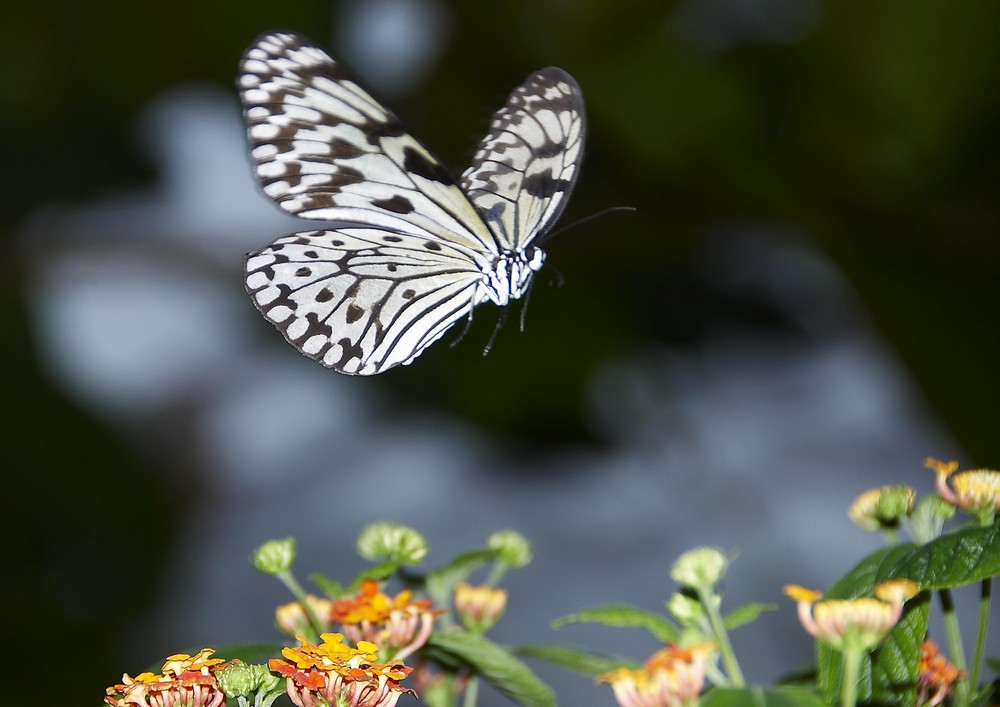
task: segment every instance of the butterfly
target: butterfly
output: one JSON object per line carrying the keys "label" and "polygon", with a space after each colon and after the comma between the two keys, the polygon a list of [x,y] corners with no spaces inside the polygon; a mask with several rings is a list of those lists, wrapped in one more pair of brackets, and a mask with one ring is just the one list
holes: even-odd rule
{"label": "butterfly", "polygon": [[576,180],[585,136],[584,106],[579,84],[566,72],[553,66],[530,74],[493,116],[487,136],[478,144],[471,166],[456,181],[437,159],[403,128],[399,120],[367,92],[343,65],[303,37],[285,31],[259,35],[241,59],[239,85],[254,171],[263,193],[282,209],[298,217],[332,222],[332,227],[293,233],[245,256],[245,286],[257,308],[302,353],[344,374],[371,375],[411,362],[459,320],[471,320],[473,308],[489,300],[503,308],[525,294],[546,256],[538,245],[563,210]]}

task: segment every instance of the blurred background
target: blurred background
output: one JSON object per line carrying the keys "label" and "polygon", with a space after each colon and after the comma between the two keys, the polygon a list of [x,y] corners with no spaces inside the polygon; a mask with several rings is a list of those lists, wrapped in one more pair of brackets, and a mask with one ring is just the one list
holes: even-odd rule
{"label": "blurred background", "polygon": [[[245,562],[251,549],[269,537],[297,536],[300,577],[316,570],[346,580],[362,567],[352,545],[362,525],[381,518],[408,523],[428,535],[432,565],[479,544],[492,531],[512,526],[535,542],[536,562],[509,578],[509,613],[492,634],[499,642],[566,642],[643,659],[657,647],[640,631],[547,627],[551,620],[594,603],[629,602],[655,611],[670,594],[669,564],[691,546],[712,543],[739,557],[727,580],[727,602],[775,601],[781,609],[733,636],[750,680],[764,683],[809,662],[811,646],[779,588],[790,581],[824,589],[881,541],[850,526],[844,511],[857,493],[884,482],[932,488],[923,457],[957,458],[963,467],[998,466],[1000,203],[1000,4],[974,0],[934,3],[797,0],[513,0],[491,3],[436,0],[103,2],[96,5],[42,1],[3,8],[0,140],[6,175],[0,192],[2,499],[6,538],[4,665],[12,702],[55,684],[66,704],[96,704],[124,670],[134,674],[178,651],[235,641],[276,641],[271,612],[287,595]],[[620,204],[638,208],[573,227],[546,246],[566,285],[550,289],[546,270],[535,289],[523,335],[508,324],[488,358],[480,355],[496,320],[486,305],[459,346],[435,345],[414,364],[371,379],[343,377],[297,354],[253,308],[241,281],[242,254],[308,225],[283,216],[254,188],[234,85],[239,56],[257,34],[270,28],[301,31],[353,66],[413,132],[459,173],[509,91],[534,69],[556,64],[576,76],[588,101],[589,141],[582,176],[562,223]],[[612,704],[611,692],[582,677],[540,667],[564,703]]]}

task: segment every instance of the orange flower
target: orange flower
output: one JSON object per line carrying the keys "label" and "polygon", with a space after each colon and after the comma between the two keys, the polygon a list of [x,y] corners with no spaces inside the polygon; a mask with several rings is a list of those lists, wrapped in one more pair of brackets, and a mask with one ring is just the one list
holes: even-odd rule
{"label": "orange flower", "polygon": [[703,687],[705,674],[705,662],[715,651],[714,644],[707,642],[686,648],[671,645],[653,654],[638,671],[622,668],[598,677],[598,682],[609,683],[620,707],[681,707],[696,699]]}
{"label": "orange flower", "polygon": [[406,590],[392,598],[380,591],[379,583],[374,580],[365,580],[354,598],[337,600],[329,611],[333,621],[340,623],[344,632],[350,640],[356,642],[367,641],[392,652],[393,658],[404,659],[425,644],[432,631],[435,618],[445,612],[432,610],[430,601],[426,599],[412,600],[412,591]]}
{"label": "orange flower", "polygon": [[119,684],[107,688],[105,702],[114,707],[125,707],[129,705],[169,705],[178,704],[193,707],[217,707],[225,703],[225,696],[218,684],[214,675],[217,669],[224,666],[224,660],[211,657],[213,650],[205,648],[195,655],[177,654],[168,657],[162,668],[162,674],[142,673],[133,678],[126,673]]}
{"label": "orange flower", "polygon": [[321,636],[321,643],[317,645],[309,644],[301,636],[297,637],[301,645],[296,647],[287,647],[282,650],[283,658],[269,660],[270,669],[286,678],[286,691],[293,703],[299,707],[319,707],[323,705],[342,705],[346,707],[393,707],[401,694],[407,693],[414,694],[412,690],[400,687],[399,682],[413,670],[398,660],[383,664],[377,663],[376,648],[373,644],[361,641],[355,649],[343,643],[343,634],[327,633]]}
{"label": "orange flower", "polygon": [[920,675],[918,681],[919,690],[917,704],[923,707],[935,707],[943,703],[953,690],[954,684],[964,673],[938,652],[938,647],[933,641],[924,640],[921,647],[921,657],[919,667]]}

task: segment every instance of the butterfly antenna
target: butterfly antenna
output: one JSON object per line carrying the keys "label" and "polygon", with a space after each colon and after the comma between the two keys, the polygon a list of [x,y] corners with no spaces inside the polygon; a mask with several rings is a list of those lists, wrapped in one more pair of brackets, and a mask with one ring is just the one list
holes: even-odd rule
{"label": "butterfly antenna", "polygon": [[634,213],[638,211],[635,207],[625,206],[616,206],[614,207],[609,207],[593,214],[586,216],[545,234],[536,241],[539,243],[547,241],[559,234],[608,214],[613,213]]}
{"label": "butterfly antenna", "polygon": [[501,330],[508,316],[508,307],[501,307],[496,326],[487,344],[484,349],[483,354],[484,356],[488,355],[500,330]]}
{"label": "butterfly antenna", "polygon": [[526,314],[531,293],[535,282],[533,277],[529,282],[523,298],[520,314],[520,320],[519,324],[521,333],[525,332]]}

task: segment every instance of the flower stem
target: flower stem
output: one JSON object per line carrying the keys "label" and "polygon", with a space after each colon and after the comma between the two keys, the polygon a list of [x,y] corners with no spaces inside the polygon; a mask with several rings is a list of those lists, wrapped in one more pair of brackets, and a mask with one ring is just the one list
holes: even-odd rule
{"label": "flower stem", "polygon": [[464,698],[463,701],[463,707],[475,707],[478,697],[478,691],[479,683],[478,676],[473,675],[469,677],[466,685]]}
{"label": "flower stem", "polygon": [[976,641],[973,661],[970,672],[969,685],[971,691],[978,690],[980,673],[985,645],[990,613],[991,595],[991,578],[988,577],[981,582],[981,594],[979,606],[978,624]]}
{"label": "flower stem", "polygon": [[323,625],[318,619],[310,603],[307,599],[306,594],[289,569],[276,574],[277,578],[286,586],[303,608],[310,625],[310,631],[306,638],[311,642],[317,642],[323,630]]}
{"label": "flower stem", "polygon": [[[953,662],[963,673],[967,673],[967,665],[961,638],[961,633],[950,589],[944,588],[939,591],[944,626],[950,654]],[[960,679],[957,684],[954,695],[954,707],[964,707],[968,706],[969,684],[967,679]]]}
{"label": "flower stem", "polygon": [[856,648],[846,648],[843,653],[843,672],[841,688],[841,707],[855,707],[857,700],[857,691],[860,672],[860,667],[864,652]]}
{"label": "flower stem", "polygon": [[699,600],[704,609],[719,649],[721,658],[727,675],[732,685],[736,687],[745,687],[745,681],[734,652],[716,603],[712,599],[711,594],[699,588],[698,593]]}

